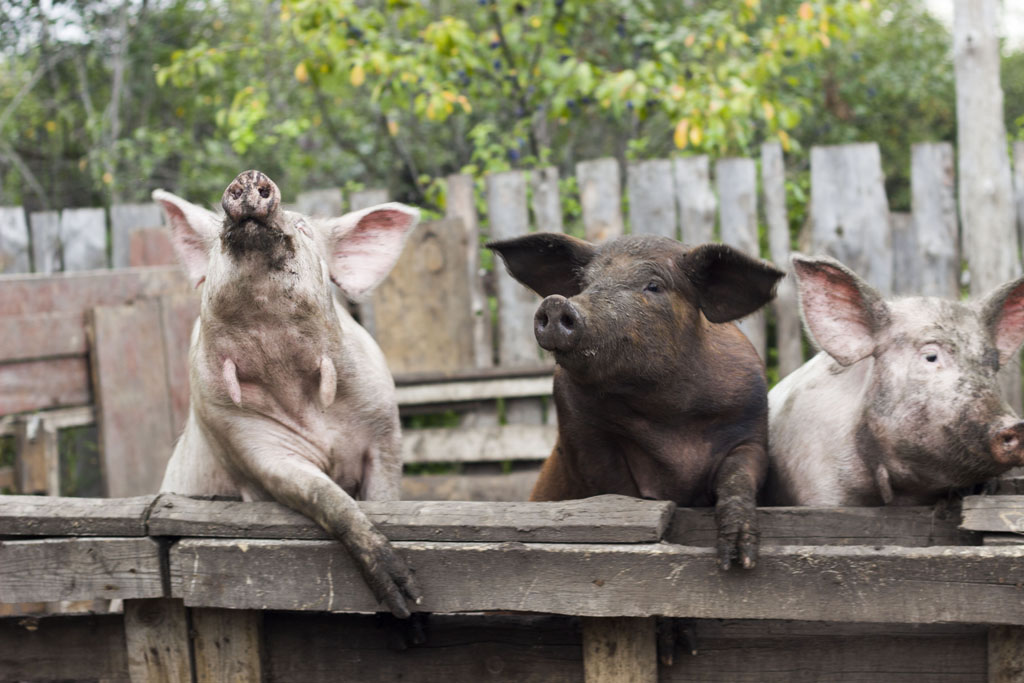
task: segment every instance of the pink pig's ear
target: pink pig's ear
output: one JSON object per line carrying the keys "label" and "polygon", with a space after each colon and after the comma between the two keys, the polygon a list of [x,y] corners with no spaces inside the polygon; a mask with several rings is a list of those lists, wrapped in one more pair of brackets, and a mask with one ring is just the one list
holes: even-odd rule
{"label": "pink pig's ear", "polygon": [[397,261],[408,236],[419,220],[419,211],[399,203],[386,203],[320,222],[321,234],[325,254],[332,280],[351,298],[357,300],[366,295],[386,277]]}
{"label": "pink pig's ear", "polygon": [[818,345],[844,367],[871,355],[877,346],[876,335],[890,324],[889,308],[878,292],[838,261],[827,257],[809,258],[795,253],[791,259],[797,280],[801,308],[806,328]]}
{"label": "pink pig's ear", "polygon": [[1000,365],[1007,364],[1024,341],[1024,277],[1006,283],[990,293],[979,303],[980,313],[983,322],[989,330],[1000,356]]}
{"label": "pink pig's ear", "polygon": [[221,221],[213,212],[189,202],[171,193],[157,189],[152,194],[152,198],[161,204],[168,218],[171,234],[171,241],[178,258],[186,270],[190,281],[195,288],[206,278],[210,249],[218,237]]}

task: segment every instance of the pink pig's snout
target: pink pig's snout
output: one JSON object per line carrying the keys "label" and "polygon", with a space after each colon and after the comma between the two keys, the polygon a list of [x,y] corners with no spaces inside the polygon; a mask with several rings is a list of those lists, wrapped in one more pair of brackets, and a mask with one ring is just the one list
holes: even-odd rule
{"label": "pink pig's snout", "polygon": [[239,174],[226,189],[222,197],[222,206],[228,218],[235,223],[247,219],[253,219],[265,222],[279,209],[281,197],[280,190],[270,178],[258,170],[249,170]]}
{"label": "pink pig's snout", "polygon": [[1015,421],[1011,424],[1007,425],[1009,418],[1005,422],[998,426],[989,442],[990,451],[995,461],[1003,465],[1015,466],[1024,464],[1024,421]]}

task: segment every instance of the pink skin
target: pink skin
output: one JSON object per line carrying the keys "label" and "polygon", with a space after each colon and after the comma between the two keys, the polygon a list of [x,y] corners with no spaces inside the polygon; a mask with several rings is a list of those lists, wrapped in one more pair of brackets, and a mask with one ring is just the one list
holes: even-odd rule
{"label": "pink skin", "polygon": [[379,347],[334,299],[331,280],[352,297],[364,296],[389,273],[418,217],[416,211],[398,204],[387,204],[321,221],[281,210],[278,188],[262,173],[251,171],[241,174],[224,192],[225,219],[159,189],[154,195],[168,215],[174,247],[192,282],[202,287],[201,313],[193,332],[190,354],[191,405],[187,424],[169,463],[161,490],[189,495],[241,496],[245,500],[276,500],[309,516],[346,545],[377,598],[398,616],[407,616],[421,596],[411,571],[355,504],[355,500],[397,499],[401,471],[399,426],[393,383]]}

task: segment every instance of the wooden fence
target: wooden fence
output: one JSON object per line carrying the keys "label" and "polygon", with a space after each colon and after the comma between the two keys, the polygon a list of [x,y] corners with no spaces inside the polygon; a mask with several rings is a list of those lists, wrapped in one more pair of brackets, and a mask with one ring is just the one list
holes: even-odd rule
{"label": "wooden fence", "polygon": [[659,681],[860,682],[869,680],[1007,683],[1018,679],[1024,642],[1024,549],[1021,544],[1024,497],[968,497],[962,513],[941,508],[761,508],[762,553],[755,570],[723,572],[716,567],[714,511],[616,496],[561,503],[400,502],[360,504],[416,572],[425,596],[420,610],[431,613],[422,634],[396,620],[365,615],[379,609],[345,550],[308,519],[274,503],[232,503],[162,495],[117,500],[0,496],[0,603],[123,599],[123,613],[0,619],[0,681],[42,680],[171,681],[497,681]]}
{"label": "wooden fence", "polygon": [[[0,309],[0,434],[16,437],[16,467],[0,467],[0,486],[23,492],[58,492],[56,431],[75,425],[97,424],[105,495],[120,496],[153,493],[187,410],[186,349],[197,298],[171,263],[174,259],[154,204],[28,214],[17,208],[0,209]],[[422,224],[412,236],[394,272],[357,313],[382,346],[397,380],[400,405],[407,424],[437,425],[437,419],[416,416],[448,413],[444,425],[405,430],[405,461],[415,466],[451,462],[479,477],[440,475],[406,478],[406,498],[521,499],[526,496],[538,462],[546,456],[555,440],[555,414],[549,402],[551,360],[542,356],[532,334],[532,316],[539,300],[498,267],[492,275],[480,271],[481,238],[508,238],[535,230],[564,230],[556,168],[527,172],[513,171],[489,175],[484,186],[485,222],[480,220],[472,177],[449,177],[447,217]],[[802,251],[836,255],[884,292],[959,295],[961,270],[952,145],[942,143],[915,144],[912,155],[912,212],[908,215],[890,213],[877,144],[812,148],[808,217],[799,241]],[[768,143],[759,159],[719,159],[698,156],[630,163],[623,183],[619,166],[612,158],[583,162],[575,169],[582,215],[578,231],[596,242],[628,232],[667,235],[691,244],[717,239],[787,267],[791,244],[782,149]],[[804,361],[794,288],[787,278],[772,309],[774,348],[769,350],[765,316],[758,314],[740,323],[760,352],[783,376]],[[293,207],[311,214],[333,214],[385,201],[386,193],[370,190],[345,198],[337,188],[300,194]],[[1015,145],[1020,204],[1024,208],[1024,142]],[[20,276],[32,263],[38,273]]]}

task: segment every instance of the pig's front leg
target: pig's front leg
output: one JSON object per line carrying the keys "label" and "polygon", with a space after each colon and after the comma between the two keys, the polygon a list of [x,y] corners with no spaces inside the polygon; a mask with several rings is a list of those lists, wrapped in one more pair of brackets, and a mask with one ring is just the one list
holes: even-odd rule
{"label": "pig's front leg", "polygon": [[714,483],[716,498],[716,518],[718,533],[717,548],[721,570],[728,570],[734,559],[746,569],[754,568],[758,557],[759,533],[757,525],[756,495],[765,478],[767,469],[767,456],[762,445],[754,444],[743,444],[731,450],[719,466]]}

